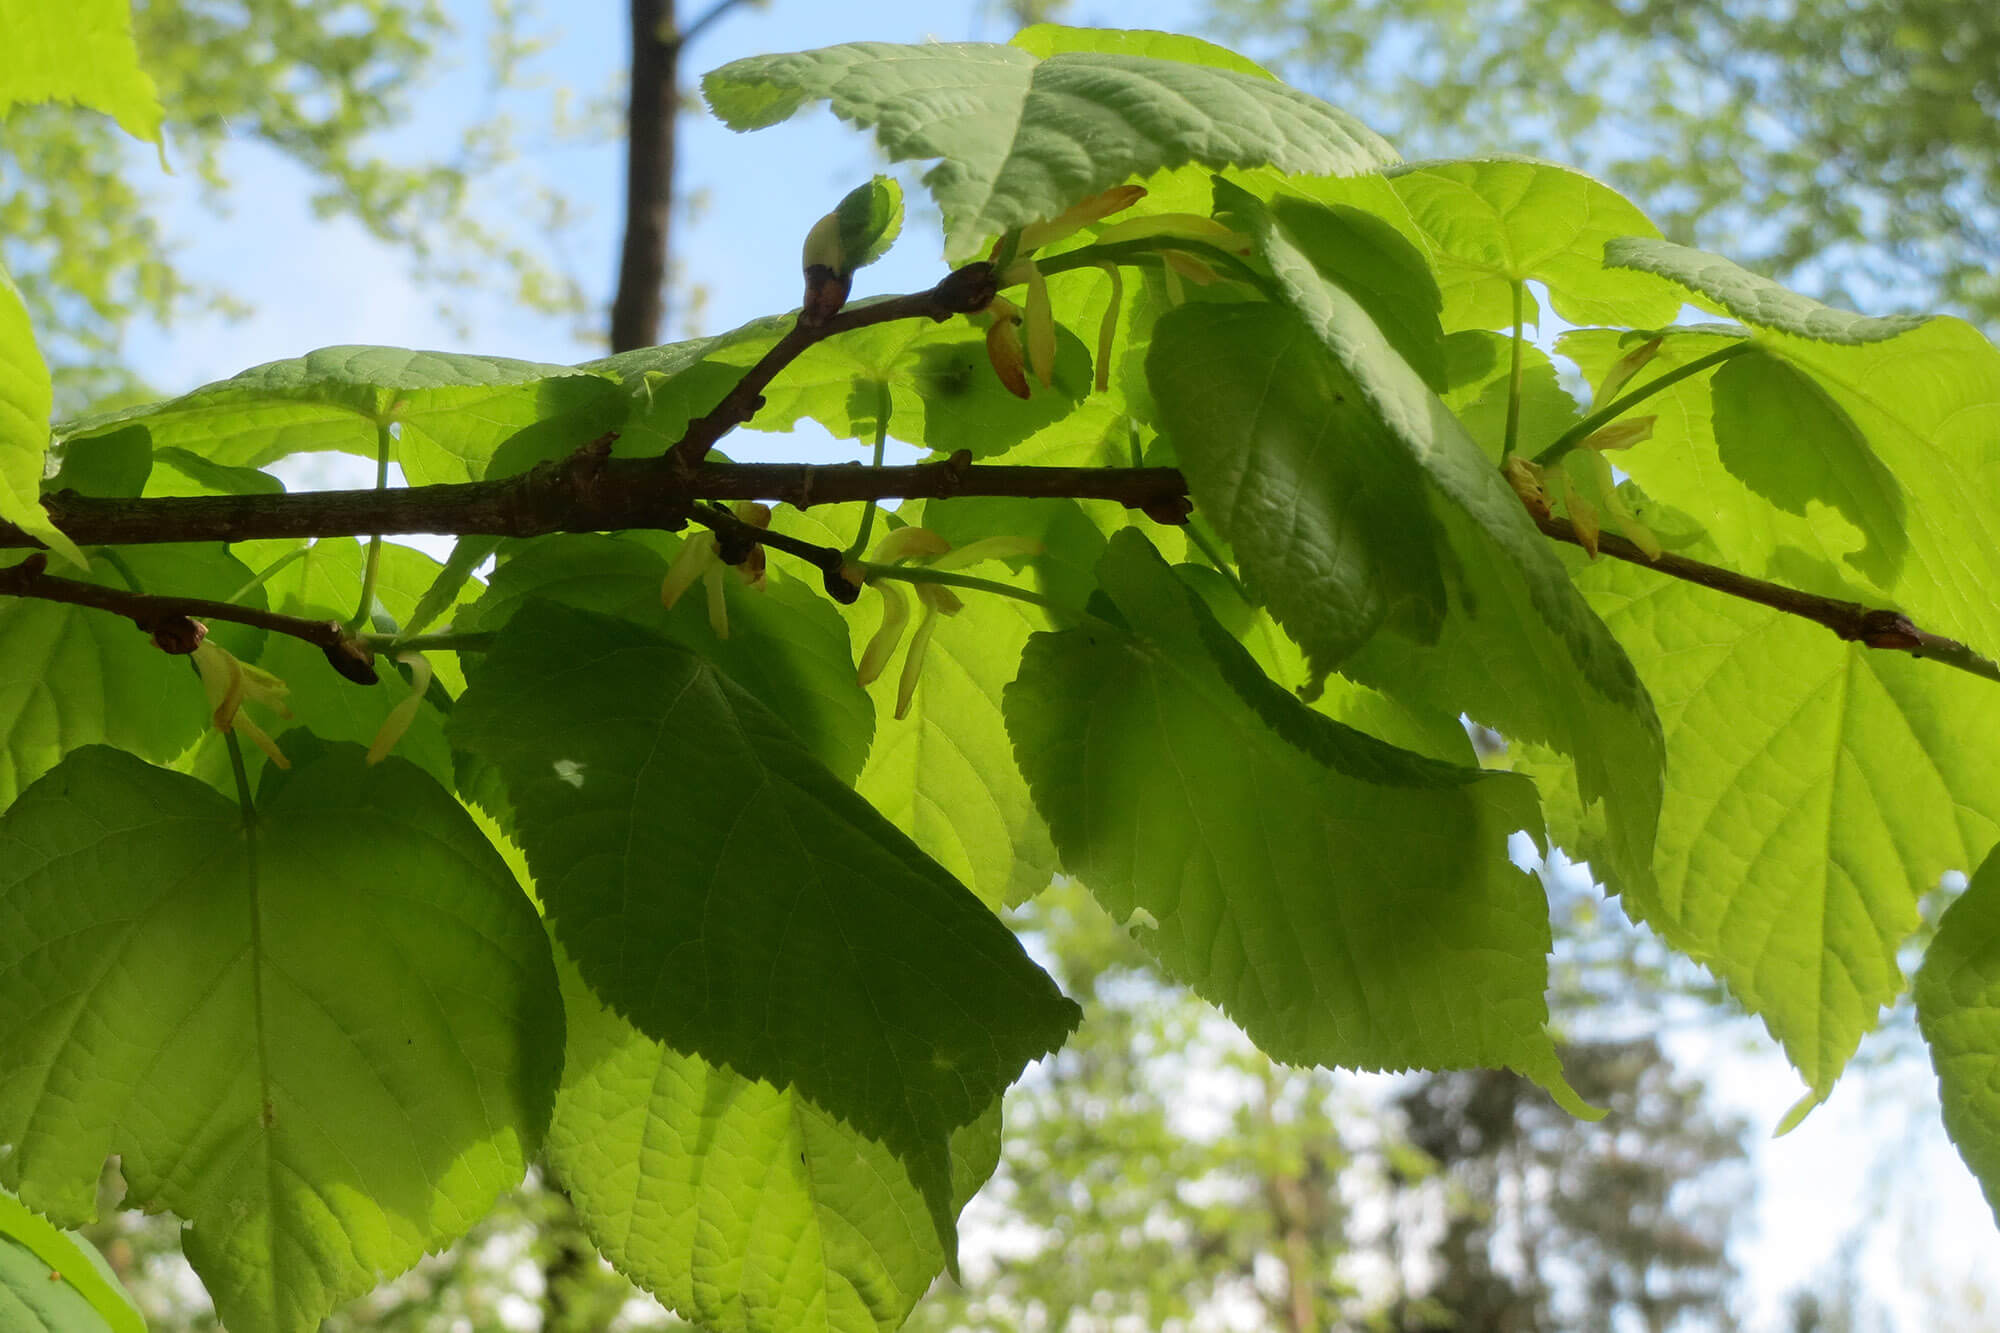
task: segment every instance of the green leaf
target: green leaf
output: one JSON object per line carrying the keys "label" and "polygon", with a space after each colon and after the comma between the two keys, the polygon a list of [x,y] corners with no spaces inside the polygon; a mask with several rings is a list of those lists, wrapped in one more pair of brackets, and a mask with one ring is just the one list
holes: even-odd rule
{"label": "green leaf", "polygon": [[293,453],[335,449],[375,458],[379,430],[393,425],[400,434],[393,453],[412,485],[481,479],[495,451],[522,436],[525,442],[560,441],[573,449],[615,424],[624,411],[624,397],[610,379],[581,369],[505,359],[370,346],[339,346],[260,366],[174,399],[86,418],[58,428],[63,440],[84,439],[135,423],[146,426],[155,449],[177,446],[223,465],[256,468]]}
{"label": "green leaf", "polygon": [[889,160],[942,159],[923,177],[946,218],[947,258],[955,264],[971,258],[984,241],[1006,230],[1053,218],[1075,203],[1128,179],[1193,162],[1212,167],[1268,165],[1303,174],[1351,174],[1374,170],[1396,160],[1390,146],[1352,117],[1266,77],[1207,64],[1098,50],[1061,52],[1042,60],[1016,46],[937,43],[912,46],[857,43],[813,51],[742,59],[705,75],[702,86],[714,113],[735,130],[757,129],[784,121],[812,101],[827,100],[841,119],[872,130]]}
{"label": "green leaf", "polygon": [[[50,520],[38,501],[49,440],[52,388],[48,368],[38,349],[22,296],[4,267],[0,267],[0,519],[21,528],[76,565],[84,565],[82,553]],[[10,54],[6,64],[11,67],[20,57]]]}
{"label": "green leaf", "polygon": [[1277,77],[1255,62],[1231,50],[1194,37],[1162,31],[1073,27],[1041,22],[1023,28],[1007,43],[1042,59],[1059,54],[1082,52],[1115,54],[1210,66],[1272,81]]}
{"label": "green leaf", "polygon": [[83,1237],[60,1230],[0,1190],[0,1322],[0,1326],[19,1333],[98,1333],[145,1333],[145,1322],[101,1254]]}
{"label": "green leaf", "polygon": [[1602,251],[1605,266],[1656,275],[1687,289],[1708,309],[1724,311],[1750,325],[1814,341],[1851,345],[1887,340],[1929,322],[1930,316],[1869,317],[1829,307],[1742,268],[1726,258],[1656,238],[1657,234],[1621,236],[1606,243]]}
{"label": "green leaf", "polygon": [[0,116],[18,104],[48,101],[69,103],[110,114],[129,134],[143,141],[159,143],[162,112],[154,82],[138,63],[127,0],[80,0],[54,9],[41,0],[0,0],[0,47],[9,53],[0,70]]}
{"label": "green leaf", "polygon": [[43,483],[44,492],[71,490],[84,495],[126,498],[139,496],[146,488],[154,463],[151,446],[143,429],[131,428],[50,451],[58,464],[57,472]]}
{"label": "green leaf", "polygon": [[[1506,335],[1479,330],[1462,330],[1447,336],[1444,343],[1447,384],[1442,399],[1496,467],[1503,457],[1511,373],[1512,339]],[[1523,384],[1518,426],[1520,451],[1532,457],[1573,425],[1578,415],[1578,404],[1562,386],[1549,354],[1531,343],[1523,347]]]}
{"label": "green leaf", "polygon": [[1964,893],[1945,913],[1914,983],[1917,1018],[1937,1073],[1946,1130],[1983,1190],[2000,1222],[2000,1086],[1994,1079],[1996,1051],[2000,1051],[2000,853],[1994,853],[1977,869]]}
{"label": "green leaf", "polygon": [[[165,447],[151,450],[153,469],[148,478],[147,494],[156,496],[209,494],[246,495],[284,494],[284,484],[275,476],[257,469],[222,465],[184,448]],[[142,439],[149,438],[149,432],[142,426],[127,429]],[[121,431],[97,439],[113,439],[128,432]]]}
{"label": "green leaf", "polygon": [[[0,599],[0,808],[72,750],[104,741],[162,764],[173,759],[209,726],[210,706],[188,661],[161,653],[130,621],[100,610],[35,599]],[[131,592],[127,572],[140,590],[183,595],[227,599],[251,579],[251,572],[217,545],[124,547],[115,563],[99,556],[86,580]],[[241,656],[254,656],[264,635],[218,621],[210,626],[219,643]],[[263,593],[253,591],[244,604],[264,607]]]}
{"label": "green leaf", "polygon": [[1710,382],[1716,451],[1723,464],[1750,489],[1792,515],[1807,516],[1809,504],[1818,503],[1837,509],[1866,538],[1867,547],[1844,557],[1879,585],[1894,585],[1908,548],[1903,490],[1850,417],[1811,376],[1778,357],[1753,351],[1718,366]]}
{"label": "green leaf", "polygon": [[464,628],[501,630],[529,599],[540,598],[619,617],[659,630],[708,660],[782,718],[816,758],[844,782],[853,781],[865,762],[876,723],[874,707],[855,680],[846,622],[819,589],[771,570],[762,593],[746,587],[732,571],[723,578],[731,632],[727,640],[716,637],[699,587],[670,610],[661,605],[661,584],[681,542],[661,534],[628,533],[618,536],[558,535],[510,545],[484,596],[464,621]]}
{"label": "green leaf", "polygon": [[[1442,297],[1422,253],[1388,222],[1357,207],[1319,204],[1303,198],[1281,194],[1270,202],[1270,217],[1283,232],[1290,261],[1301,281],[1309,275],[1298,263],[1301,258],[1323,279],[1340,285],[1371,316],[1397,350],[1434,389],[1445,388],[1444,337],[1440,321]],[[1217,210],[1226,221],[1240,192],[1218,185]],[[1276,262],[1267,245],[1265,259]]]}
{"label": "green leaf", "polygon": [[119,1152],[132,1205],[171,1209],[194,1224],[183,1244],[227,1325],[246,1330],[312,1330],[329,1311],[447,1244],[520,1178],[546,1124],[561,1065],[562,1017],[547,941],[511,873],[453,799],[412,766],[393,761],[369,771],[355,748],[334,749],[264,789],[251,833],[235,804],[200,783],[96,746],[71,756],[0,817],[0,983],[0,1130],[0,1181],[62,1224],[89,1219],[104,1158]]}
{"label": "green leaf", "polygon": [[1316,713],[1267,678],[1136,531],[1113,538],[1098,571],[1108,607],[1132,627],[1128,633],[1104,621],[1032,638],[1004,705],[1018,755],[1066,865],[1121,922],[1142,909],[1152,919],[1136,934],[1167,971],[1225,1010],[1265,1052],[1282,1061],[1377,1069],[1513,1066],[1577,1110],[1544,1026],[1548,919],[1540,884],[1507,860],[1509,834],[1541,827],[1532,786],[1515,776],[1453,766],[1395,749]]}
{"label": "green leaf", "polygon": [[[1401,635],[1375,635],[1338,663],[1342,673],[1431,710],[1468,714],[1510,736],[1550,743],[1574,759],[1588,799],[1610,804],[1619,866],[1636,878],[1646,876],[1659,798],[1661,742],[1651,705],[1622,649],[1577,593],[1560,562],[1499,473],[1459,421],[1397,350],[1361,304],[1337,284],[1326,282],[1248,194],[1225,192],[1236,216],[1251,227],[1286,297],[1339,365],[1321,414],[1339,411],[1365,439],[1392,440],[1406,450],[1429,481],[1428,549],[1439,551],[1449,602],[1442,623],[1420,622],[1430,648]],[[1199,373],[1197,365],[1163,356],[1148,359],[1154,383]],[[1349,498],[1396,505],[1405,493],[1400,482],[1386,494]],[[1265,591],[1280,612],[1276,587]]]}
{"label": "green leaf", "polygon": [[1185,474],[1197,509],[1220,529],[1279,622],[1303,645],[1316,673],[1328,673],[1386,624],[1422,640],[1436,639],[1447,597],[1438,554],[1441,538],[1426,499],[1424,478],[1414,459],[1372,411],[1372,405],[1303,319],[1280,307],[1258,303],[1239,306],[1187,305],[1157,323],[1147,362],[1160,425]]}
{"label": "green leaf", "polygon": [[[1721,563],[1742,572],[1832,596],[1893,604],[1926,630],[1959,640],[1989,657],[2000,657],[2000,545],[1985,497],[2000,492],[2000,348],[1963,321],[1939,316],[1886,340],[1841,344],[1765,330],[1752,332],[1757,348],[1810,378],[1813,396],[1755,352],[1734,358],[1752,366],[1736,384],[1687,379],[1647,399],[1642,411],[1659,414],[1653,437],[1618,460],[1656,501],[1683,511],[1710,532]],[[1726,416],[1719,432],[1744,467],[1742,404],[1729,396],[1738,392],[1787,403],[1785,421],[1810,423],[1821,434],[1791,446],[1783,463],[1755,461],[1783,442],[1750,443],[1750,471],[1765,488],[1790,501],[1806,491],[1804,514],[1786,512],[1734,475],[1721,456],[1715,412],[1719,402]],[[1743,341],[1727,332],[1693,331],[1667,335],[1657,356],[1635,376],[1634,388],[1695,357]],[[1568,334],[1559,345],[1593,379],[1625,350],[1610,330]],[[1846,588],[1852,574],[1867,577],[1875,592]],[[1755,422],[1777,419],[1775,406],[1760,410]]]}
{"label": "green leaf", "polygon": [[508,631],[478,665],[452,720],[453,740],[499,767],[518,821],[518,833],[554,930],[594,990],[642,1031],[710,1062],[797,1092],[889,1149],[906,1165],[947,1244],[953,1232],[948,1137],[979,1116],[1028,1063],[1058,1046],[1078,1014],[989,911],[811,757],[775,714],[703,659],[646,627],[545,602],[531,602],[510,618]]}
{"label": "green leaf", "polygon": [[873,263],[885,254],[897,238],[903,223],[903,198],[900,184],[892,178],[878,174],[846,195],[836,207],[840,245],[848,273]]}
{"label": "green leaf", "polygon": [[[1668,776],[1659,827],[1656,886],[1621,884],[1626,910],[1716,973],[1738,1000],[1764,1020],[1814,1094],[1825,1095],[1860,1040],[1904,986],[1896,952],[1919,924],[1918,900],[1946,870],[1974,865],[2000,835],[2000,719],[1991,683],[1893,653],[1842,643],[1816,624],[1614,560],[1581,567],[1576,579],[1635,658],[1665,725]],[[1516,765],[1538,777],[1557,841],[1590,857],[1603,845],[1600,830],[1579,818],[1557,775],[1524,756]]]}
{"label": "green leaf", "polygon": [[113,1326],[73,1287],[62,1281],[51,1280],[55,1272],[47,1262],[10,1238],[0,1228],[0,1325],[13,1333],[109,1333]]}
{"label": "green leaf", "polygon": [[1640,210],[1610,188],[1579,171],[1518,157],[1414,163],[1391,172],[1390,183],[1428,246],[1444,300],[1443,323],[1446,330],[1508,328],[1513,322],[1513,285],[1533,279],[1546,284],[1555,313],[1574,323],[1665,324],[1675,316],[1683,300],[1673,286],[1651,275],[1605,268],[1605,243],[1621,236],[1658,237],[1658,229]]}
{"label": "green leaf", "polygon": [[[771,1329],[816,1333],[897,1329],[949,1259],[915,1181],[893,1154],[801,1097],[651,1040],[596,999],[565,959],[559,962],[569,1023],[568,1062],[545,1152],[597,1245],[618,1269],[680,1315],[718,1333]],[[954,1215],[993,1171],[999,1152],[999,1102],[951,1136]]]}

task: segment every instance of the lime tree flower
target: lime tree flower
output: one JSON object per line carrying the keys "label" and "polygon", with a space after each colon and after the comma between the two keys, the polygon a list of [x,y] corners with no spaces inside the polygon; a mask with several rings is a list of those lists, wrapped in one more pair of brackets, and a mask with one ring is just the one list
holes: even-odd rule
{"label": "lime tree flower", "polygon": [[[664,576],[661,593],[662,604],[670,610],[697,581],[703,582],[707,595],[707,608],[712,629],[720,640],[730,638],[724,579],[730,567],[720,560],[720,548],[714,532],[706,530],[687,536]],[[739,578],[754,591],[762,591],[765,585],[766,558],[762,545],[752,546],[743,561],[734,567]],[[769,529],[772,513],[770,507],[759,502],[739,501],[729,507],[736,518],[758,529]]]}
{"label": "lime tree flower", "polygon": [[[1080,202],[1053,219],[1027,225],[997,241],[990,260],[1000,266],[996,280],[1002,288],[1026,286],[1025,309],[998,297],[974,319],[986,325],[989,359],[1002,383],[1019,398],[1030,397],[1027,369],[1047,388],[1053,385],[1057,327],[1043,269],[1034,253],[1132,206],[1147,194],[1143,187],[1129,184],[1110,188]],[[1250,253],[1250,239],[1210,217],[1189,213],[1160,213],[1126,219],[1097,232],[1092,245],[1105,246],[1148,241],[1193,241],[1239,254]],[[1182,279],[1206,286],[1222,279],[1211,264],[1183,249],[1166,244],[1156,250],[1167,280],[1170,301],[1180,304]],[[1094,385],[1100,392],[1108,387],[1108,361],[1124,290],[1115,263],[1103,263],[1112,281],[1111,299],[1100,327]]]}
{"label": "lime tree flower", "polygon": [[931,571],[950,572],[993,559],[1015,558],[1042,553],[1042,544],[1026,537],[1000,536],[978,540],[956,548],[932,529],[910,525],[889,533],[876,546],[866,576],[866,586],[874,587],[884,599],[881,624],[864,649],[858,667],[858,682],[865,688],[881,676],[901,643],[910,615],[909,596],[900,585],[907,582],[925,611],[906,652],[893,715],[898,721],[906,717],[920,678],[928,646],[939,617],[957,615],[964,603],[949,585],[914,578],[898,579],[892,567],[907,561],[920,561]]}
{"label": "lime tree flower", "polygon": [[414,720],[432,680],[433,667],[422,652],[402,652],[395,659],[410,668],[412,688],[407,696],[396,705],[386,717],[372,743],[366,758],[368,766],[378,765],[387,756]]}
{"label": "lime tree flower", "polygon": [[204,632],[191,654],[211,708],[214,728],[223,733],[241,732],[282,769],[291,767],[287,758],[242,706],[248,701],[269,709],[286,720],[292,716],[286,701],[290,689],[280,678],[254,665],[243,663]]}

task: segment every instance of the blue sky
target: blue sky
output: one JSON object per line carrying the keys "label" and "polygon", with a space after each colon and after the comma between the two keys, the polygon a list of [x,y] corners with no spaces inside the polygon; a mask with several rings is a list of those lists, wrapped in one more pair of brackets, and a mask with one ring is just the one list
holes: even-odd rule
{"label": "blue sky", "polygon": [[[191,172],[154,182],[170,231],[186,239],[185,267],[256,301],[255,313],[239,323],[204,319],[134,338],[134,368],[165,392],[176,393],[258,363],[338,342],[453,348],[557,362],[580,360],[603,350],[562,323],[520,312],[495,296],[476,301],[469,340],[436,314],[436,294],[411,285],[404,260],[349,223],[317,220],[305,202],[305,178],[267,151],[244,145],[227,159],[239,185],[235,215],[219,220],[205,210]],[[1937,1132],[1927,1069],[1905,1060],[1881,1076],[1852,1073],[1832,1100],[1789,1137],[1759,1145],[1758,1229],[1740,1255],[1761,1305],[1752,1327],[1776,1327],[1775,1299],[1831,1265],[1846,1230],[1900,1197],[1857,1262],[1875,1292],[1893,1297],[1907,1264],[1942,1277],[2000,1272],[2000,1240],[1972,1182]],[[865,137],[820,111],[753,135],[738,135],[696,115],[683,121],[679,185],[704,201],[676,235],[683,278],[707,291],[697,331],[713,331],[798,303],[798,245],[810,223],[879,165]],[[688,53],[691,73],[749,54],[861,40],[1004,39],[1003,21],[966,0],[832,4],[819,0],[773,0],[768,9],[731,15]],[[558,189],[585,211],[568,240],[570,260],[596,302],[609,301],[622,205],[622,150],[607,143],[539,148],[508,179],[486,183],[502,208],[530,181]],[[559,86],[590,96],[613,89],[626,57],[623,5],[547,6],[532,27],[549,38],[548,53],[531,67],[545,87],[520,105],[530,115]],[[1724,1102],[1768,1127],[1798,1095],[1797,1080],[1767,1046],[1745,1050],[1739,1024],[1725,1035],[1703,1030],[1674,1038],[1676,1053],[1698,1060]],[[436,153],[480,96],[475,61],[483,5],[459,2],[468,29],[460,63],[423,90],[416,124],[398,143],[413,154]],[[932,283],[943,269],[934,220],[915,208],[904,239],[883,263],[862,273],[858,292],[907,290]],[[1073,21],[1192,30],[1201,7],[1192,0],[1077,0]],[[1887,1138],[1900,1158],[1882,1196],[1875,1152]],[[321,485],[339,476],[315,465]]]}

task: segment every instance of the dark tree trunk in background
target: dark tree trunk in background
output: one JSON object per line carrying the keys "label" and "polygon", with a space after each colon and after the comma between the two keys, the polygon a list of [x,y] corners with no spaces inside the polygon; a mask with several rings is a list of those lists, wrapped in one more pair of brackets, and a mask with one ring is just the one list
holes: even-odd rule
{"label": "dark tree trunk in background", "polygon": [[617,292],[611,311],[610,340],[614,353],[660,342],[668,265],[679,86],[678,59],[684,40],[676,25],[675,0],[631,0],[631,66],[628,141],[626,221]]}

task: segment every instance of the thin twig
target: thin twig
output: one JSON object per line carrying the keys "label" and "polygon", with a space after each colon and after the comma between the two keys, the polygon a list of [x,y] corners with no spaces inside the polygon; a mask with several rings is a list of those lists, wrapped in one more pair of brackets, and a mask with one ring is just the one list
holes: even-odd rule
{"label": "thin twig", "polygon": [[[1655,560],[1627,539],[1606,532],[1597,538],[1598,552],[1685,581],[1821,624],[1841,639],[1884,650],[1901,651],[2000,682],[2000,667],[1960,642],[1922,630],[1900,611],[1830,598],[1779,585],[1671,553],[1663,553]],[[1551,538],[1577,545],[1584,545],[1569,520],[1559,517],[1534,515],[1538,527]]]}
{"label": "thin twig", "polygon": [[951,272],[932,288],[844,309],[827,318],[812,323],[803,311],[791,329],[753,365],[715,408],[692,423],[664,460],[685,473],[701,465],[719,438],[749,420],[763,404],[762,393],[779,371],[816,343],[842,332],[907,318],[929,318],[936,322],[985,309],[998,289],[992,268],[984,263],[972,263]]}
{"label": "thin twig", "polygon": [[[139,593],[46,574],[47,557],[38,552],[10,567],[0,570],[0,595],[51,601],[106,611],[131,620],[140,631],[147,633],[164,652],[190,654],[202,637],[191,621],[227,620],[296,638],[319,648],[332,660],[339,653],[364,664],[370,655],[358,639],[337,621],[308,619],[210,599]],[[361,679],[350,666],[341,669],[350,679]]]}

